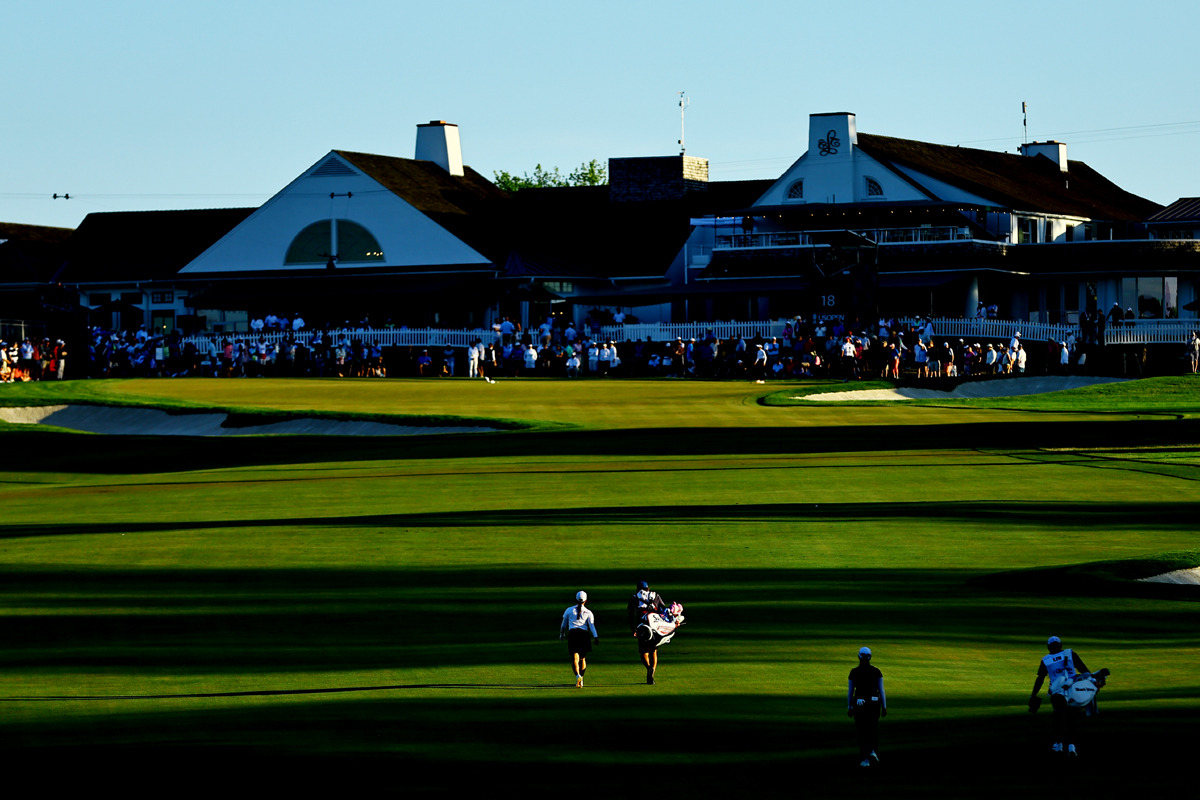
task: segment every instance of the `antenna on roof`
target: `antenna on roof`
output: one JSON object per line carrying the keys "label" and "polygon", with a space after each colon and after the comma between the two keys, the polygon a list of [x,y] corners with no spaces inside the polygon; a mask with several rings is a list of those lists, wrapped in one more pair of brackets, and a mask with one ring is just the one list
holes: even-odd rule
{"label": "antenna on roof", "polygon": [[686,109],[690,104],[690,98],[685,98],[685,92],[681,91],[678,93],[680,97],[679,104],[681,116],[681,137],[678,142],[681,149],[681,156],[686,154],[685,139],[685,122],[684,118]]}
{"label": "antenna on roof", "polygon": [[1027,103],[1023,101],[1022,104],[1023,121],[1024,133],[1024,143],[1028,143],[1027,111]]}

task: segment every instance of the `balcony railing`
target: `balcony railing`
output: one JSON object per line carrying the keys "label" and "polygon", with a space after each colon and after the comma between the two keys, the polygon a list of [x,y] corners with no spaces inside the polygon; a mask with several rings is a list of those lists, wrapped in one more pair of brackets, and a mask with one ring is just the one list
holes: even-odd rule
{"label": "balcony railing", "polygon": [[[878,244],[904,244],[926,242],[941,242],[970,240],[972,236],[970,227],[950,226],[898,228],[858,230],[854,232]],[[803,232],[767,232],[763,233],[745,233],[715,236],[715,249],[720,250],[810,246],[814,244],[813,237]]]}

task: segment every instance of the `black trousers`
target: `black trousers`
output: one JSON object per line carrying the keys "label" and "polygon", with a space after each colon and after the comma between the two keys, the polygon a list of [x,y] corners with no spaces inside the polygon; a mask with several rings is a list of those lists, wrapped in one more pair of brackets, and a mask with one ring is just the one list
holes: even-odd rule
{"label": "black trousers", "polygon": [[878,730],[881,706],[875,703],[867,703],[860,707],[856,707],[854,711],[854,718],[858,740],[860,755],[864,759],[872,752],[878,750]]}
{"label": "black trousers", "polygon": [[1054,741],[1066,745],[1075,744],[1074,739],[1078,710],[1070,707],[1065,696],[1059,694],[1055,694],[1050,697],[1053,710],[1053,725]]}

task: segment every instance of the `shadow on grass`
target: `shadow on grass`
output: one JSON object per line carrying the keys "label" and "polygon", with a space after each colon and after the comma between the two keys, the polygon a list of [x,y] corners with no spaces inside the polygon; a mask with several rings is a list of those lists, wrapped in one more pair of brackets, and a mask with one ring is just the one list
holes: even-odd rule
{"label": "shadow on grass", "polygon": [[[530,457],[562,455],[675,456],[843,453],[983,448],[995,449],[998,429],[990,424],[949,422],[945,424],[821,427],[709,428],[668,428],[588,431],[575,430],[382,438],[292,436],[264,438],[212,437],[137,437],[85,435],[44,431],[6,430],[0,433],[0,443],[6,452],[22,454],[18,465],[21,471],[103,474],[137,474],[262,465],[418,459]],[[1052,416],[1035,420],[1008,420],[1003,412],[997,412],[997,424],[1003,423],[1003,442],[1028,447],[1087,447],[1101,440],[1111,447],[1162,445],[1200,442],[1200,419],[1166,420],[1160,417],[1135,420],[1066,420]]]}
{"label": "shadow on grass", "polygon": [[[571,691],[560,696],[332,699],[323,701],[161,708],[151,703],[102,708],[79,704],[37,721],[0,723],[22,746],[6,753],[23,768],[68,763],[97,777],[136,758],[132,777],[178,780],[180,766],[206,764],[197,780],[243,766],[267,771],[274,783],[377,780],[394,788],[454,790],[466,785],[558,789],[586,779],[589,787],[628,791],[655,781],[655,796],[730,797],[755,793],[820,796],[862,793],[868,786],[888,796],[1014,796],[1014,789],[1065,783],[1073,796],[1130,796],[1132,788],[1192,786],[1190,763],[1162,752],[1162,741],[1189,741],[1193,717],[1187,708],[1107,711],[1083,722],[1078,740],[1084,766],[1050,756],[1050,715],[1031,716],[997,696],[975,697],[970,707],[939,708],[936,698],[895,698],[892,713],[880,725],[882,765],[876,770],[858,770],[853,728],[835,691],[829,697],[725,694],[664,694],[659,686],[624,696]],[[647,758],[666,767],[647,776]],[[915,706],[938,712],[912,717]]]}
{"label": "shadow on grass", "polygon": [[[34,683],[53,683],[57,673],[80,671],[162,676],[202,674],[238,675],[505,665],[545,666],[564,659],[565,647],[555,639],[562,610],[579,585],[589,589],[603,640],[594,653],[598,663],[637,665],[636,645],[625,627],[624,602],[636,577],[624,570],[378,570],[356,569],[91,570],[47,568],[0,571],[0,641],[0,669],[28,673]],[[800,663],[828,643],[842,643],[850,653],[860,638],[917,644],[932,641],[981,649],[1002,642],[1040,642],[1031,632],[1054,628],[1060,635],[1091,638],[1094,632],[1062,603],[1018,601],[966,585],[975,572],[959,570],[753,569],[655,570],[655,584],[670,599],[685,603],[689,623],[664,651],[664,659],[686,663]],[[1156,647],[1193,645],[1191,605],[1117,606],[1104,609],[1104,638],[1132,649],[1151,639]]]}
{"label": "shadow on grass", "polygon": [[968,584],[984,589],[1003,590],[1053,595],[1129,597],[1200,601],[1200,586],[1142,581],[1141,579],[1200,566],[1200,549],[1167,552],[1136,558],[1092,562],[1079,564],[1003,572],[973,577]]}
{"label": "shadow on grass", "polygon": [[[0,539],[73,535],[77,536],[175,531],[293,528],[376,528],[380,529],[471,528],[495,527],[504,529],[554,527],[692,526],[698,523],[728,523],[762,521],[843,523],[894,520],[901,525],[908,521],[978,523],[982,512],[979,502],[921,501],[917,502],[670,505],[482,510],[401,514],[377,514],[250,519],[83,523],[37,522],[0,525]],[[1019,505],[990,505],[985,509],[989,525],[997,528],[1088,529],[1128,527],[1150,530],[1189,530],[1200,514],[1200,502],[1188,501],[1169,504],[1077,502],[1026,502]]]}

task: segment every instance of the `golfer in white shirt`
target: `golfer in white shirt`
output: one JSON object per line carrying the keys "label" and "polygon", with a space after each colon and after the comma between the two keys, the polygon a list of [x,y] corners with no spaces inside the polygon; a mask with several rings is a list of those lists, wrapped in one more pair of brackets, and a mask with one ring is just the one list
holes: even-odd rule
{"label": "golfer in white shirt", "polygon": [[595,626],[595,614],[585,607],[588,594],[584,591],[579,591],[576,596],[576,605],[567,608],[564,612],[560,626],[559,638],[567,640],[569,654],[572,660],[572,669],[576,679],[576,687],[581,689],[586,671],[586,656],[592,649],[593,640],[598,643],[598,633]]}

